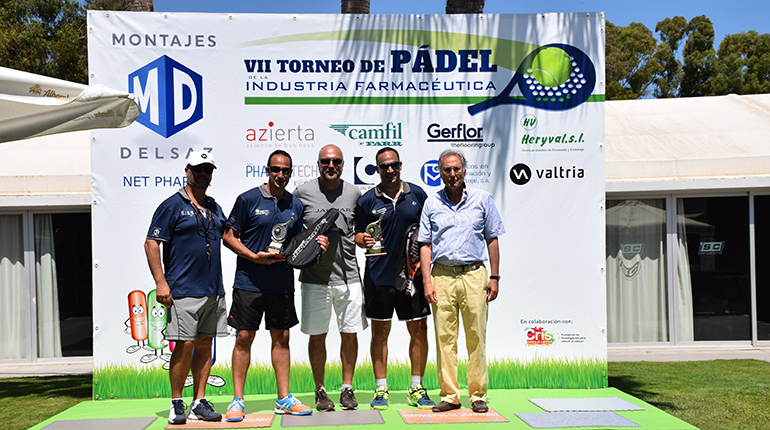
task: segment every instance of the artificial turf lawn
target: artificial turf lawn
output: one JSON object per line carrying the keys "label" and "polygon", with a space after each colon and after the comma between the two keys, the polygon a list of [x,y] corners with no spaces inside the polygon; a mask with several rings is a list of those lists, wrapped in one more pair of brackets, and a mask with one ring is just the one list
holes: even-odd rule
{"label": "artificial turf lawn", "polygon": [[[486,426],[503,426],[507,429],[531,429],[528,425],[516,417],[514,413],[543,411],[527,399],[531,398],[619,397],[645,408],[645,411],[624,411],[619,414],[641,425],[641,427],[631,427],[627,429],[690,430],[697,428],[616,389],[608,388],[595,390],[535,389],[509,390],[489,390],[488,401],[490,406],[511,421],[503,424],[493,423]],[[83,402],[56,416],[35,426],[33,430],[40,429],[54,421],[96,418],[122,418],[158,416],[157,420],[147,430],[160,430],[167,426],[169,399],[148,399],[118,400],[92,401]],[[406,391],[390,391],[390,407],[382,413],[386,427],[375,425],[358,425],[355,430],[407,428],[414,430],[421,427],[433,430],[448,430],[462,428],[478,427],[482,425],[477,423],[461,424],[442,424],[406,425],[398,413],[398,409],[413,409],[406,404]],[[272,411],[275,399],[273,395],[260,395],[246,395],[246,413],[263,413]],[[222,395],[209,398],[219,412],[224,412],[231,398]],[[362,408],[367,408],[371,395],[366,392],[358,391],[357,396]],[[304,404],[314,404],[314,394],[295,394]],[[280,418],[273,421],[273,428],[280,428]],[[335,401],[339,396],[339,392],[331,392],[330,397]],[[463,397],[464,407],[468,407],[467,397]],[[601,429],[604,427],[583,427],[583,429]],[[437,400],[438,392],[429,393]]]}

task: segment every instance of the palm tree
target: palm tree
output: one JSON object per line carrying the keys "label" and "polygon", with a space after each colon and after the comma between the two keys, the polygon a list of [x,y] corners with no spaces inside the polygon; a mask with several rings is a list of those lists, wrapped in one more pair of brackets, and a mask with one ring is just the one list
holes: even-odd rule
{"label": "palm tree", "polygon": [[370,0],[341,0],[341,13],[346,14],[370,14]]}
{"label": "palm tree", "polygon": [[484,5],[486,0],[447,0],[445,12],[448,14],[462,14],[483,13]]}
{"label": "palm tree", "polygon": [[126,11],[147,11],[151,12],[154,11],[154,4],[153,0],[122,0],[122,9]]}

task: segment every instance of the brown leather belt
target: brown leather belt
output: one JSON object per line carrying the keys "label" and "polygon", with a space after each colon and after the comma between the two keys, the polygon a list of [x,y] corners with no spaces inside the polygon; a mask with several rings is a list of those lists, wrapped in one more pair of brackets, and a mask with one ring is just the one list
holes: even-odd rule
{"label": "brown leather belt", "polygon": [[448,271],[452,271],[456,273],[461,273],[476,270],[483,266],[483,262],[477,262],[479,261],[470,264],[454,265],[444,265],[439,263],[435,263],[435,265],[439,266],[444,269]]}

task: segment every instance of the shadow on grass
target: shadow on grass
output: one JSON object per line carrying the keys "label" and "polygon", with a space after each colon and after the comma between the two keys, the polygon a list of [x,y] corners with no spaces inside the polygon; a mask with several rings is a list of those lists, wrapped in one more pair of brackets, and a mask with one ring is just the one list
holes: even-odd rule
{"label": "shadow on grass", "polygon": [[75,375],[57,376],[14,378],[0,379],[0,398],[32,396],[41,397],[86,398],[92,397],[92,375]]}
{"label": "shadow on grass", "polygon": [[616,388],[628,394],[646,402],[655,407],[670,413],[679,410],[674,404],[657,400],[660,393],[649,390],[647,385],[639,382],[632,376],[622,375],[624,376],[608,376],[608,386],[611,387]]}

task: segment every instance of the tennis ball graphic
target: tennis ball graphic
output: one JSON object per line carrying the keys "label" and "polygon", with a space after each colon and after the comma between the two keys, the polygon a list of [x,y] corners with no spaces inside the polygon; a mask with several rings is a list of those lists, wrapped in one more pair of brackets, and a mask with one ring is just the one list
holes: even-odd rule
{"label": "tennis ball graphic", "polygon": [[572,68],[572,62],[569,55],[562,49],[554,47],[550,47],[540,51],[533,60],[531,75],[541,84],[546,87],[556,87],[568,81]]}

